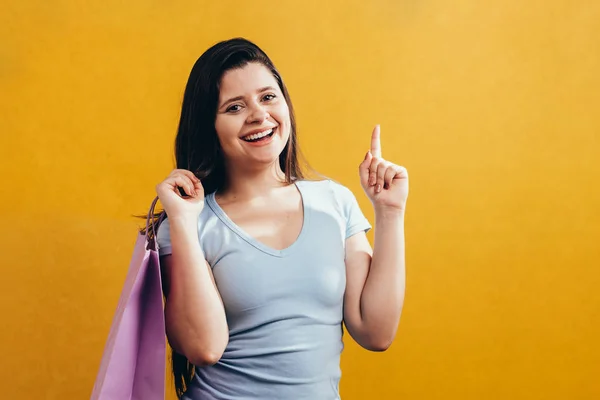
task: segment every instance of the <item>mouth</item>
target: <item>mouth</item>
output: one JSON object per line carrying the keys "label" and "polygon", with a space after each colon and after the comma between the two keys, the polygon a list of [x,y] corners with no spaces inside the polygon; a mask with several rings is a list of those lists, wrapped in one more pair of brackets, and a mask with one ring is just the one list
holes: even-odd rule
{"label": "mouth", "polygon": [[241,139],[247,142],[252,143],[257,143],[263,141],[265,141],[272,137],[277,129],[277,127],[274,127],[261,132],[256,133],[244,136]]}

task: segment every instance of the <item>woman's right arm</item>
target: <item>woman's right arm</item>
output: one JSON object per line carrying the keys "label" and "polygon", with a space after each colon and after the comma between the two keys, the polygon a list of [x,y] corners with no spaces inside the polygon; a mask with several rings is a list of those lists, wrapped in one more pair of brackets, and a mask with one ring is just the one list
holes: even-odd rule
{"label": "woman's right arm", "polygon": [[[161,264],[165,301],[166,334],[172,349],[185,356],[191,363],[199,366],[215,364],[221,357],[229,340],[229,334],[224,307],[210,267],[206,261],[198,239],[198,215],[204,204],[204,194],[199,180],[189,171],[175,170],[166,180],[157,186],[157,191],[168,216],[172,254],[161,257]],[[183,188],[190,197],[182,198],[178,193],[178,186]]]}

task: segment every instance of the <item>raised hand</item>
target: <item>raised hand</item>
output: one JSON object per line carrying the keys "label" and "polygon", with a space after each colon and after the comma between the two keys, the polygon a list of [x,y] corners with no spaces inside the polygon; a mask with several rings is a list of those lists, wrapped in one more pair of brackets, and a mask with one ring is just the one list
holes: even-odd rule
{"label": "raised hand", "polygon": [[380,136],[380,126],[376,125],[371,136],[371,147],[359,167],[359,171],[361,184],[365,192],[373,204],[376,210],[389,211],[397,211],[402,212],[405,210],[408,193],[408,174],[406,168],[397,165],[385,160],[382,156]]}
{"label": "raised hand", "polygon": [[[166,179],[157,185],[156,190],[161,203],[169,218],[176,218],[180,217],[189,218],[194,218],[198,216],[203,208],[204,204],[204,189],[199,179],[190,171],[182,169],[174,169]],[[180,187],[187,196],[181,196],[179,188]]]}

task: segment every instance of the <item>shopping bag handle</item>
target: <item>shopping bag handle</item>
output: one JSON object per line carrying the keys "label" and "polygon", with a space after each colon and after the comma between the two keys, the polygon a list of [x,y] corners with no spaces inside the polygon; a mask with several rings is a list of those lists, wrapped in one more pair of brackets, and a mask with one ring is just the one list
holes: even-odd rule
{"label": "shopping bag handle", "polygon": [[[148,212],[146,222],[146,228],[145,232],[146,236],[148,242],[147,249],[157,250],[156,236],[157,230],[165,218],[167,214],[163,211],[159,216],[158,221],[156,220],[155,209],[156,205],[159,200],[158,195],[153,201]],[[152,228],[150,231],[150,227]]]}

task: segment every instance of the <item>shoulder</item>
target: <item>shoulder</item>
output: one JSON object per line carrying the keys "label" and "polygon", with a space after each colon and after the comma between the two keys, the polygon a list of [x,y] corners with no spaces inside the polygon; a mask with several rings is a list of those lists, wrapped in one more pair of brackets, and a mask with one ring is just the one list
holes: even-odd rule
{"label": "shoulder", "polygon": [[[207,257],[210,257],[212,247],[220,245],[218,243],[215,244],[215,240],[219,240],[223,235],[227,227],[221,223],[213,208],[209,205],[210,203],[207,198],[204,206],[197,219],[198,237],[202,249]],[[158,228],[157,233],[157,241],[160,255],[166,255],[171,253],[171,246],[170,222],[167,215]]]}
{"label": "shoulder", "polygon": [[298,181],[297,184],[303,188],[309,190],[312,194],[331,195],[335,197],[346,196],[352,193],[347,187],[336,181],[329,178],[325,178],[320,180],[306,180]]}
{"label": "shoulder", "polygon": [[326,179],[319,181],[302,181],[304,191],[311,193],[311,209],[318,211],[317,215],[322,215],[335,216],[342,230],[347,238],[362,230],[366,232],[371,228],[370,224],[363,214],[358,204],[357,198],[351,190],[342,184],[332,179]]}
{"label": "shoulder", "polygon": [[331,178],[327,178],[319,181],[303,181],[306,182],[310,182],[307,184],[314,188],[314,191],[323,196],[330,196],[339,206],[343,207],[349,203],[353,203],[356,199],[354,193],[347,187],[341,183]]}
{"label": "shoulder", "polygon": [[[217,218],[213,209],[209,205],[208,199],[206,199],[205,204],[202,210],[198,216],[198,223],[199,235],[202,231],[202,228],[213,221],[210,221]],[[159,241],[162,239],[166,240],[170,240],[170,234],[169,230],[170,226],[170,222],[167,214],[161,223],[158,228],[157,233],[157,237]]]}
{"label": "shoulder", "polygon": [[326,179],[312,181],[306,180],[298,182],[304,194],[308,194],[312,199],[316,199],[321,206],[325,206],[326,203],[331,204],[336,211],[344,215],[357,204],[357,200],[355,195],[349,188],[338,182],[329,178],[324,178]]}

